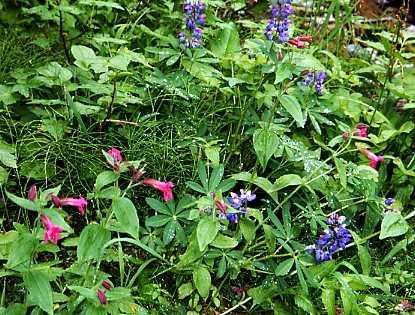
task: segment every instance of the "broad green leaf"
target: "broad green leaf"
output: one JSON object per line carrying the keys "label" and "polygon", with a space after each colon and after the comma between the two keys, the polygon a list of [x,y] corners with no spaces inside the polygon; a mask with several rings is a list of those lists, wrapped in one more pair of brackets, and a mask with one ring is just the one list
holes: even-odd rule
{"label": "broad green leaf", "polygon": [[31,210],[38,210],[36,203],[27,199],[16,196],[15,195],[11,193],[6,191],[6,194],[8,198],[19,206],[26,209]]}
{"label": "broad green leaf", "polygon": [[371,269],[372,266],[371,261],[371,256],[368,250],[365,246],[359,245],[357,245],[358,250],[358,254],[360,261],[360,262],[362,269],[362,273],[365,275],[369,276]]}
{"label": "broad green leaf", "polygon": [[183,299],[187,297],[194,291],[192,283],[183,283],[178,289],[178,297],[179,299]]}
{"label": "broad green leaf", "polygon": [[55,62],[51,62],[46,65],[41,67],[37,69],[37,72],[43,76],[54,81],[53,83],[56,84],[62,84],[62,83],[70,81],[72,77],[72,72],[67,69],[63,68],[59,63]]}
{"label": "broad green leaf", "polygon": [[115,9],[124,10],[124,8],[119,4],[115,2],[110,1],[106,1],[88,0],[83,0],[79,2],[79,4],[95,6],[100,7],[114,8]]}
{"label": "broad green leaf", "polygon": [[94,259],[99,260],[103,254],[104,246],[111,238],[111,234],[108,230],[101,226],[97,224],[88,224],[82,231],[80,236],[79,245],[77,249],[77,255],[78,261],[82,262],[87,259]]}
{"label": "broad green leaf", "polygon": [[3,85],[0,85],[0,103],[1,101],[5,106],[13,104],[18,100],[17,96],[14,95],[11,87]]}
{"label": "broad green leaf", "polygon": [[399,236],[404,234],[408,231],[409,227],[408,224],[404,218],[400,213],[386,213],[382,221],[381,228],[381,232],[379,238],[380,240],[390,237],[394,237]]}
{"label": "broad green leaf", "polygon": [[73,55],[75,59],[76,59],[75,64],[81,68],[88,70],[89,65],[95,61],[96,57],[95,52],[90,48],[85,46],[79,45],[73,45],[71,48],[72,55]]}
{"label": "broad green leaf", "polygon": [[53,302],[52,289],[49,282],[48,275],[46,270],[31,270],[23,274],[24,283],[29,292],[28,300],[30,304],[39,306],[44,311],[49,314],[53,314]]}
{"label": "broad green leaf", "polygon": [[114,182],[119,179],[120,174],[116,172],[112,171],[103,171],[98,175],[96,179],[95,186],[96,191],[100,191],[105,186]]}
{"label": "broad green leaf", "polygon": [[187,181],[186,184],[186,186],[193,190],[197,192],[204,193],[206,193],[205,189],[199,184],[192,181]]}
{"label": "broad green leaf", "polygon": [[222,193],[230,190],[236,185],[236,181],[234,179],[230,178],[224,180],[216,187],[216,191],[219,193]]}
{"label": "broad green leaf", "polygon": [[263,128],[255,130],[253,137],[253,145],[261,165],[264,170],[269,160],[276,150],[280,144],[279,136],[273,131],[268,129],[261,129]]}
{"label": "broad green leaf", "polygon": [[275,269],[274,272],[276,276],[284,276],[288,274],[292,267],[294,263],[294,258],[290,258],[286,260],[285,260],[278,265]]}
{"label": "broad green leaf", "polygon": [[272,187],[272,192],[276,192],[286,187],[291,186],[295,186],[300,185],[302,184],[302,180],[300,176],[295,174],[287,174],[278,178],[275,182]]}
{"label": "broad green leaf", "polygon": [[205,299],[208,297],[211,284],[211,277],[209,271],[203,266],[198,266],[193,272],[193,279],[195,286],[197,289],[201,297]]}
{"label": "broad green leaf", "polygon": [[302,112],[300,103],[298,101],[294,96],[290,95],[280,95],[278,98],[281,104],[295,120],[297,124],[297,126],[303,128],[305,124],[305,119]]}
{"label": "broad green leaf", "polygon": [[202,256],[204,252],[199,250],[199,245],[197,241],[196,233],[193,233],[190,240],[188,245],[184,254],[180,256],[180,260],[178,264],[176,266],[177,269],[185,268],[198,259]]}
{"label": "broad green leaf", "polygon": [[219,224],[218,220],[213,219],[209,216],[206,216],[201,219],[197,227],[197,238],[199,246],[200,251],[201,251],[205,250],[208,245],[209,244],[214,240],[219,230]]}
{"label": "broad green leaf", "polygon": [[213,67],[207,64],[185,59],[182,60],[182,65],[186,71],[187,71],[192,75],[197,78],[205,82],[210,86],[214,87],[218,87],[221,82],[220,78],[222,74],[217,70]]}
{"label": "broad green leaf", "polygon": [[252,242],[255,238],[256,231],[255,224],[253,221],[247,218],[241,218],[239,222],[239,226],[244,237],[248,242]]}
{"label": "broad green leaf", "polygon": [[125,71],[127,71],[127,68],[131,60],[128,57],[128,55],[120,54],[117,55],[109,59],[109,66],[118,70]]}
{"label": "broad green leaf", "polygon": [[27,268],[32,257],[33,252],[38,241],[34,239],[32,235],[28,233],[19,233],[18,237],[13,245],[13,250],[10,251],[7,263],[6,263],[5,267],[9,269],[14,269],[20,265],[24,263]]}
{"label": "broad green leaf", "polygon": [[163,242],[166,246],[168,244],[174,239],[175,235],[176,228],[177,222],[173,220],[170,220],[165,227],[163,233]]}
{"label": "broad green leaf", "polygon": [[205,148],[205,153],[207,157],[211,162],[213,166],[218,166],[220,162],[220,148],[215,146],[213,147],[210,146]]}
{"label": "broad green leaf", "polygon": [[221,58],[227,55],[234,54],[240,52],[240,40],[237,28],[233,22],[228,23],[221,23],[220,28],[219,34],[213,42],[212,40],[211,50],[216,57]]}
{"label": "broad green leaf", "polygon": [[322,289],[321,298],[325,309],[327,313],[327,315],[336,315],[335,293],[335,290],[332,288],[328,288],[324,287]]}
{"label": "broad green leaf", "polygon": [[16,157],[10,152],[14,152],[8,146],[1,144],[0,145],[0,162],[4,164],[4,165],[8,167],[15,168],[17,167],[16,161]]}
{"label": "broad green leaf", "polygon": [[122,198],[114,199],[112,203],[111,208],[114,212],[118,222],[123,231],[129,234],[134,238],[138,238],[139,222],[137,211],[134,205],[130,199],[123,197]]}
{"label": "broad green leaf", "polygon": [[228,249],[236,247],[238,245],[238,241],[233,238],[224,235],[220,233],[218,233],[216,237],[211,244],[211,246],[218,248],[224,249]]}

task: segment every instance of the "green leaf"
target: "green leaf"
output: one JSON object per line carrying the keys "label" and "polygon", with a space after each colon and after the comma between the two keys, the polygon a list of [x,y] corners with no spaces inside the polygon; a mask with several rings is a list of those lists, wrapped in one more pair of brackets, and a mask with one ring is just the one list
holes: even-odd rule
{"label": "green leaf", "polygon": [[230,22],[231,23],[224,23],[220,24],[220,28],[219,35],[217,36],[215,41],[212,41],[211,50],[214,55],[219,58],[240,52],[240,40],[237,28],[234,23]]}
{"label": "green leaf", "polygon": [[306,296],[302,294],[295,294],[294,299],[296,305],[302,309],[308,314],[312,315],[317,314],[317,311],[312,301]]}
{"label": "green leaf", "polygon": [[117,181],[120,175],[119,173],[112,171],[103,171],[98,175],[96,179],[95,186],[96,191],[100,191],[103,187],[116,181]]}
{"label": "green leaf", "polygon": [[27,199],[16,196],[15,195],[11,193],[6,191],[6,194],[8,198],[19,206],[25,209],[38,211],[38,208],[36,204],[36,203]]}
{"label": "green leaf", "polygon": [[193,273],[193,279],[195,286],[197,289],[201,297],[205,299],[208,297],[211,284],[211,277],[209,272],[204,266],[200,266],[194,270]]}
{"label": "green leaf", "polygon": [[23,278],[25,285],[29,292],[28,301],[29,299],[30,304],[39,306],[44,311],[49,314],[53,314],[53,301],[52,290],[48,278],[48,273],[44,270],[31,270],[23,274]]}
{"label": "green leaf", "polygon": [[30,262],[33,252],[38,241],[34,239],[32,235],[28,233],[21,233],[16,240],[13,245],[13,250],[10,251],[7,263],[5,267],[9,269],[14,269],[18,266],[22,264],[28,264]]}
{"label": "green leaf", "polygon": [[205,250],[208,245],[209,244],[214,240],[219,230],[219,224],[218,220],[212,220],[211,216],[206,216],[201,219],[197,227],[197,238],[199,246],[200,251],[201,251]]}
{"label": "green leaf", "polygon": [[97,224],[88,224],[82,231],[80,236],[79,245],[77,249],[77,255],[78,261],[82,262],[87,259],[94,259],[99,260],[101,257],[103,252],[104,246],[111,238],[111,234],[108,230],[101,226]]}
{"label": "green leaf", "polygon": [[168,223],[165,227],[163,233],[163,242],[166,246],[168,244],[174,239],[175,235],[176,228],[177,222],[173,220],[172,220],[168,222]]}
{"label": "green leaf", "polygon": [[305,124],[305,119],[302,112],[300,103],[298,101],[294,96],[290,95],[279,95],[278,98],[283,107],[287,110],[289,114],[293,117],[297,124],[297,126],[303,128]]}
{"label": "green leaf", "polygon": [[125,71],[127,71],[127,68],[131,60],[129,59],[127,55],[121,54],[119,54],[109,59],[109,66],[118,70]]}
{"label": "green leaf", "polygon": [[327,313],[327,315],[336,315],[335,295],[335,291],[333,288],[329,288],[323,287],[322,289],[321,298],[324,306]]}
{"label": "green leaf", "polygon": [[163,226],[172,219],[172,217],[164,215],[158,215],[154,216],[146,218],[145,225],[151,227],[159,227]]}
{"label": "green leaf", "polygon": [[205,82],[210,86],[214,87],[218,87],[221,82],[220,78],[222,74],[217,70],[213,67],[209,65],[191,60],[183,59],[182,61],[182,65],[186,71],[187,71],[192,75],[197,78]]}
{"label": "green leaf", "polygon": [[258,129],[254,131],[253,140],[253,145],[261,165],[264,170],[269,160],[276,150],[280,144],[279,136],[273,131],[268,129]]}
{"label": "green leaf", "polygon": [[255,238],[256,231],[255,224],[253,221],[247,218],[241,218],[240,223],[239,221],[239,226],[244,237],[249,243],[253,241]]}
{"label": "green leaf", "polygon": [[172,214],[168,207],[163,203],[156,199],[152,198],[146,198],[145,200],[148,205],[153,209],[161,213],[168,215],[172,215]]}
{"label": "green leaf", "polygon": [[284,276],[288,274],[292,267],[294,263],[294,258],[290,258],[282,262],[276,267],[274,272],[276,276]]}
{"label": "green leaf", "polygon": [[236,247],[238,245],[238,241],[233,238],[226,236],[222,234],[218,233],[216,237],[211,244],[211,246],[218,248],[224,249],[228,249]]}
{"label": "green leaf", "polygon": [[8,173],[6,169],[4,169],[1,165],[0,167],[0,185],[7,183],[8,177]]}
{"label": "green leaf", "polygon": [[363,246],[359,245],[357,245],[358,251],[358,257],[359,255],[360,262],[362,269],[362,273],[365,275],[369,276],[371,269],[371,256],[367,248]]}
{"label": "green leaf", "polygon": [[236,182],[234,179],[230,178],[223,180],[216,188],[216,190],[218,193],[222,193],[228,191],[233,188],[236,184]]}
{"label": "green leaf", "polygon": [[233,179],[248,182],[257,186],[264,190],[267,193],[275,200],[273,201],[277,201],[276,197],[277,197],[275,193],[272,192],[273,188],[273,186],[269,180],[265,178],[257,176],[256,174],[251,174],[247,172],[242,172],[232,176]]}
{"label": "green leaf", "polygon": [[95,6],[100,7],[114,8],[115,9],[124,10],[124,9],[120,4],[110,1],[106,1],[88,0],[83,0],[79,2],[79,4]]}
{"label": "green leaf", "polygon": [[75,63],[76,65],[85,70],[88,70],[89,65],[95,61],[96,57],[95,52],[90,48],[85,46],[79,45],[72,45],[71,50],[72,54],[76,60]]}
{"label": "green leaf", "polygon": [[221,180],[224,174],[224,166],[222,165],[218,165],[220,166],[215,167],[212,172],[210,177],[209,184],[209,192],[214,192],[221,181]]}
{"label": "green leaf", "polygon": [[180,260],[178,264],[176,266],[177,269],[185,268],[198,259],[202,256],[204,252],[199,250],[199,245],[197,241],[196,233],[194,232],[192,235],[189,243],[184,254],[180,256]]}
{"label": "green leaf", "polygon": [[204,187],[205,190],[208,191],[208,179],[205,166],[203,162],[201,161],[199,161],[198,164],[198,175],[203,187]]}
{"label": "green leaf", "polygon": [[111,206],[112,211],[114,211],[119,224],[122,228],[122,232],[123,231],[129,234],[134,238],[138,238],[139,225],[139,221],[136,208],[130,199],[123,197],[122,198],[114,199]]}
{"label": "green leaf", "polygon": [[408,224],[404,218],[400,213],[386,213],[382,221],[381,228],[381,232],[379,238],[380,240],[390,237],[394,237],[399,236],[404,234],[408,231],[409,227]]}
{"label": "green leaf", "polygon": [[344,163],[342,159],[335,158],[335,162],[338,172],[340,180],[340,182],[343,187],[343,188],[347,188],[347,179],[346,168]]}
{"label": "green leaf", "polygon": [[192,283],[183,283],[178,289],[178,297],[179,299],[183,299],[187,297],[194,291]]}
{"label": "green leaf", "polygon": [[272,192],[276,192],[286,187],[291,186],[295,186],[300,185],[302,184],[302,180],[300,176],[295,174],[287,174],[278,178],[275,182],[272,187]]}
{"label": "green leaf", "polygon": [[16,157],[10,152],[14,152],[10,149],[10,147],[6,145],[0,144],[0,162],[2,162],[5,166],[13,168],[17,168]]}
{"label": "green leaf", "polygon": [[203,187],[199,184],[192,181],[187,181],[186,184],[186,186],[193,190],[197,192],[203,193],[207,193]]}

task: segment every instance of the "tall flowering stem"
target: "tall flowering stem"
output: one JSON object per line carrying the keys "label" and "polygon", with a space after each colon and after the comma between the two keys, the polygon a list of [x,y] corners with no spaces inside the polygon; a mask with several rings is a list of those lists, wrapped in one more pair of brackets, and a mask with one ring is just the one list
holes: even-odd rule
{"label": "tall flowering stem", "polygon": [[184,6],[185,16],[184,21],[185,23],[183,27],[185,29],[179,33],[179,42],[183,44],[187,48],[200,48],[202,41],[202,35],[203,31],[201,25],[205,24],[205,18],[206,16],[203,12],[207,9],[202,0],[196,1],[187,0]]}
{"label": "tall flowering stem", "polygon": [[288,31],[291,24],[291,19],[290,21],[289,16],[294,14],[294,11],[291,5],[291,0],[278,0],[277,5],[271,5],[270,13],[270,17],[271,18],[267,19],[268,24],[265,28],[265,35],[268,40],[273,41],[276,35],[279,43],[284,43],[289,41],[289,36]]}
{"label": "tall flowering stem", "polygon": [[314,254],[317,262],[325,261],[333,259],[333,253],[345,249],[347,244],[352,240],[352,235],[346,227],[345,223],[346,217],[337,215],[336,213],[329,216],[327,220],[329,227],[324,234],[321,234],[319,238],[315,244],[306,247],[306,251],[310,254]]}

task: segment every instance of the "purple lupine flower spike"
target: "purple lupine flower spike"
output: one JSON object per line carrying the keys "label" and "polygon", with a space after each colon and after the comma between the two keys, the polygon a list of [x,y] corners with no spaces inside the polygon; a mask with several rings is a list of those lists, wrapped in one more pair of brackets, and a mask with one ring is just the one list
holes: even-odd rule
{"label": "purple lupine flower spike", "polygon": [[270,18],[266,20],[268,23],[266,27],[264,33],[267,39],[271,41],[273,40],[275,35],[276,35],[280,43],[289,42],[289,37],[288,30],[291,23],[289,16],[295,14],[291,5],[291,0],[279,0],[277,5],[272,5],[270,11]]}
{"label": "purple lupine flower spike", "polygon": [[201,27],[197,26],[205,24],[205,19],[206,15],[202,13],[207,9],[202,0],[196,1],[187,0],[184,7],[185,15],[184,19],[185,23],[186,32],[183,31],[179,33],[179,42],[183,44],[187,48],[200,48],[202,41],[202,35],[203,31]]}

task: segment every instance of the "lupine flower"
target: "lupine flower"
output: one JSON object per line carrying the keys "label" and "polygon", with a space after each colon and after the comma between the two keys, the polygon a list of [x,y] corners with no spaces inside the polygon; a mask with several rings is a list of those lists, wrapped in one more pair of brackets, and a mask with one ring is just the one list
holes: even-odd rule
{"label": "lupine flower", "polygon": [[371,152],[367,149],[362,149],[359,151],[370,159],[370,164],[369,164],[372,168],[376,169],[378,165],[378,163],[384,160],[383,156],[378,156],[375,154]]}
{"label": "lupine flower", "polygon": [[156,180],[152,178],[148,178],[143,181],[143,183],[146,185],[152,186],[154,188],[162,192],[163,192],[163,197],[165,201],[169,201],[173,199],[172,190],[172,189],[174,186],[175,185],[171,182],[163,182]]}
{"label": "lupine flower", "polygon": [[227,204],[222,200],[215,200],[215,204],[221,212],[218,217],[221,220],[227,220],[231,223],[236,224],[239,222],[239,218],[247,214],[247,208],[241,206],[246,206],[247,202],[255,200],[256,196],[249,191],[246,191],[242,189],[240,191],[241,194],[239,195],[231,191],[231,196],[227,198],[228,201],[233,209],[240,211],[234,212],[236,211],[228,212],[227,209]]}
{"label": "lupine flower", "polygon": [[271,18],[267,19],[268,24],[265,28],[265,35],[268,40],[273,41],[275,35],[277,35],[279,43],[289,42],[289,37],[288,30],[291,23],[289,16],[295,14],[291,5],[291,0],[278,0],[277,5],[272,5],[270,11],[270,17]]}
{"label": "lupine flower", "polygon": [[103,305],[107,304],[107,300],[104,292],[100,289],[98,289],[97,294],[98,297],[102,305],[103,303]]}
{"label": "lupine flower", "polygon": [[323,81],[325,80],[326,75],[324,71],[321,71],[317,73],[316,78],[315,89],[318,95],[321,96],[322,94],[323,85]]}
{"label": "lupine flower", "polygon": [[352,235],[346,227],[345,222],[346,218],[335,213],[329,216],[327,220],[329,227],[324,234],[321,234],[319,238],[315,244],[310,245],[306,247],[306,251],[310,254],[315,254],[315,258],[317,262],[325,261],[333,259],[333,253],[346,248],[346,244],[350,242],[352,238]]}
{"label": "lupine flower", "polygon": [[27,199],[31,201],[35,201],[37,197],[37,189],[36,185],[33,185],[29,188],[28,192]]}
{"label": "lupine flower", "polygon": [[85,207],[87,206],[88,202],[81,194],[78,198],[59,198],[52,194],[50,196],[52,201],[56,207],[60,208],[63,206],[72,206],[77,208],[81,215],[85,215]]}
{"label": "lupine flower", "polygon": [[310,72],[312,71],[308,72],[306,78],[303,83],[306,86],[311,86],[314,82],[315,76],[314,72]]}
{"label": "lupine flower", "polygon": [[102,284],[103,287],[109,291],[110,291],[112,287],[109,281],[107,280],[103,280],[101,284]]}
{"label": "lupine flower", "polygon": [[120,170],[120,162],[124,161],[120,151],[114,147],[106,152],[107,153],[113,158],[113,160],[109,160],[107,159],[110,164],[116,172],[119,172]]}
{"label": "lupine flower", "polygon": [[395,199],[391,197],[388,198],[384,200],[384,204],[387,206],[391,206],[394,202],[395,204]]}
{"label": "lupine flower", "polygon": [[46,231],[44,237],[44,243],[47,244],[49,240],[52,241],[56,245],[60,237],[59,233],[63,231],[63,228],[59,226],[55,226],[47,216],[41,213],[40,217],[45,227]]}
{"label": "lupine flower", "polygon": [[[207,9],[202,0],[196,1],[187,0],[184,7],[185,15],[185,23],[184,27],[186,31],[181,31],[179,34],[179,42],[183,44],[187,48],[200,48],[202,40],[202,35],[203,31],[201,27],[196,25],[202,25],[205,23],[205,19],[206,15],[202,13]],[[186,32],[189,34],[187,36]]]}

